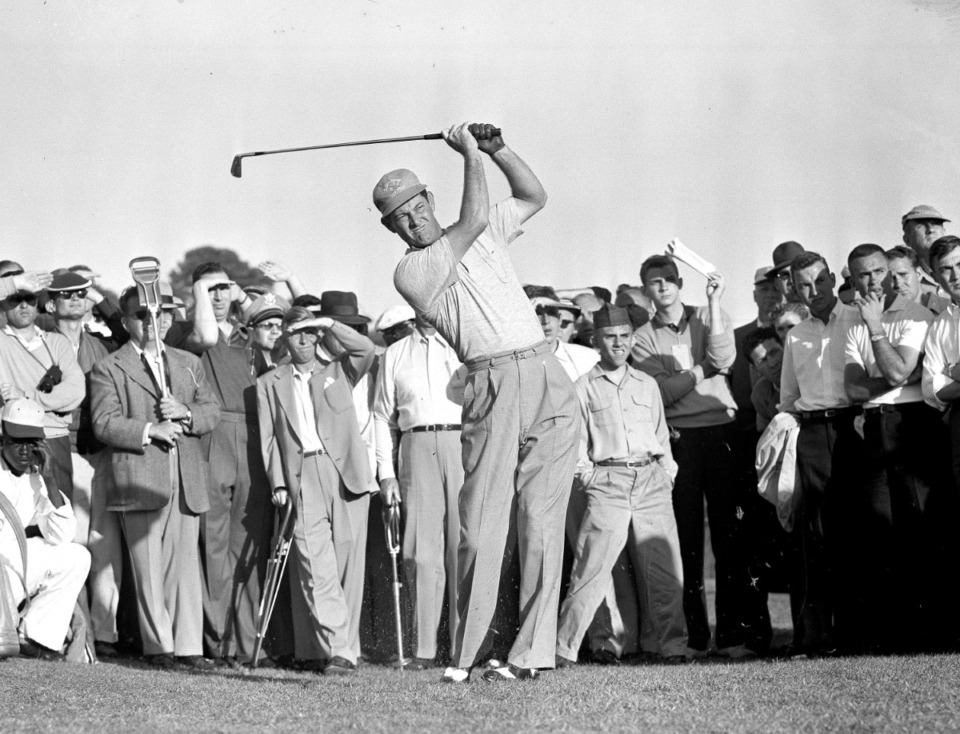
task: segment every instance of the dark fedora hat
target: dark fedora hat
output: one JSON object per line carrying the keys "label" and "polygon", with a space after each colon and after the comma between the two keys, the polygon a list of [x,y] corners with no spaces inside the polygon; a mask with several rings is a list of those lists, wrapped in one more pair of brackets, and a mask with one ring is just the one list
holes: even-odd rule
{"label": "dark fedora hat", "polygon": [[361,324],[370,322],[370,318],[359,314],[357,298],[354,292],[326,291],[321,294],[320,310],[317,315],[331,318],[346,324]]}

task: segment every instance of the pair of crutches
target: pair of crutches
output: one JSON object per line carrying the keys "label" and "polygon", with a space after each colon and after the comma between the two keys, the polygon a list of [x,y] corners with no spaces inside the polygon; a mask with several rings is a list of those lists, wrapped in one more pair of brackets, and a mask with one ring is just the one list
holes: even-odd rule
{"label": "pair of crutches", "polygon": [[[264,638],[274,609],[282,578],[288,559],[291,543],[291,539],[286,536],[292,514],[292,503],[289,497],[283,509],[282,519],[278,519],[278,524],[273,551],[268,561],[266,576],[258,612],[256,638],[250,664],[253,669],[257,667]],[[386,543],[391,558],[392,580],[399,669],[402,671],[406,663],[403,653],[400,589],[402,585],[400,581],[398,565],[398,556],[400,552],[400,510],[397,504],[384,506],[382,513]]]}

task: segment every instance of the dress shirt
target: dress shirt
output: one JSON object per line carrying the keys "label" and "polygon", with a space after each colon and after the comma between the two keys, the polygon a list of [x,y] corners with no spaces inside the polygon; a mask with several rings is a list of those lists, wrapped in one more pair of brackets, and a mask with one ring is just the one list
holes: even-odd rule
{"label": "dress shirt", "polygon": [[[928,309],[913,301],[898,295],[881,317],[883,330],[890,344],[895,348],[901,346],[911,348],[922,354],[928,327],[935,317]],[[864,368],[868,377],[879,378],[884,377],[877,365],[868,327],[862,320],[848,331],[845,352],[845,364],[857,364]],[[865,405],[872,406],[883,404],[902,404],[923,401],[920,383],[916,383],[894,387],[870,399]]]}
{"label": "dress shirt", "polygon": [[[159,369],[159,360],[155,357],[148,356],[146,352],[135,343],[131,342],[132,347],[141,361],[148,367],[152,375],[155,387],[161,385],[161,377]],[[149,431],[154,422],[147,422],[143,429],[142,438],[142,445],[147,446],[150,442]],[[161,350],[160,354],[164,354]]]}
{"label": "dress shirt", "polygon": [[293,373],[294,378],[293,385],[297,407],[299,436],[301,440],[302,448],[305,453],[323,450],[324,446],[317,429],[317,421],[310,386],[314,371],[302,372],[294,366]]}
{"label": "dress shirt", "polygon": [[461,423],[463,392],[466,370],[460,362],[456,353],[438,333],[426,335],[419,330],[391,345],[382,356],[374,404],[376,427],[377,468],[381,480],[395,477],[393,460],[397,447],[396,431],[405,432],[416,426]]}
{"label": "dress shirt", "polygon": [[557,340],[554,353],[573,383],[593,367],[598,363],[600,358],[596,350],[588,347],[567,343]]}
{"label": "dress shirt", "polygon": [[942,411],[949,406],[936,396],[943,388],[953,383],[953,379],[949,374],[954,364],[960,360],[960,305],[952,304],[935,318],[928,331],[924,347],[925,352],[921,385],[924,399],[928,404]]}
{"label": "dress shirt", "polygon": [[844,387],[844,376],[846,337],[850,328],[861,320],[858,308],[843,304],[838,298],[826,324],[811,315],[792,328],[786,336],[781,377],[781,402],[778,410],[782,412],[814,411],[849,406],[850,402]]}
{"label": "dress shirt", "polygon": [[642,372],[627,365],[625,371],[617,378],[616,373],[609,373],[598,364],[576,382],[575,387],[581,411],[581,438],[577,474],[585,476],[596,463],[607,460],[634,461],[656,457],[672,478],[676,476],[677,466],[673,459],[669,441],[669,433],[659,389],[655,380]]}

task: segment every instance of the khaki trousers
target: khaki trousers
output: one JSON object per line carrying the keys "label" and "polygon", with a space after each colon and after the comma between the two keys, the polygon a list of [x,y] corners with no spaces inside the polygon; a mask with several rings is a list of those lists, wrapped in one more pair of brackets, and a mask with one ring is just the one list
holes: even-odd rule
{"label": "khaki trousers", "polygon": [[477,664],[490,649],[502,567],[509,567],[515,545],[519,554],[520,578],[520,628],[507,660],[521,668],[553,668],[566,512],[576,459],[580,418],[571,381],[556,358],[543,343],[531,349],[470,363],[463,412],[462,452],[465,478],[459,502],[461,528],[458,563],[458,606],[460,618],[453,657],[455,666],[467,669]]}
{"label": "khaki trousers", "polygon": [[401,437],[399,455],[399,480],[404,518],[403,547],[403,568],[405,580],[411,592],[415,611],[416,657],[431,659],[437,656],[437,630],[440,622],[445,588],[448,601],[448,618],[452,649],[457,627],[457,563],[460,526],[458,502],[464,476],[461,458],[460,431],[404,433]]}
{"label": "khaki trousers", "polygon": [[613,467],[597,467],[585,488],[587,505],[576,546],[574,566],[568,594],[561,607],[556,654],[576,661],[579,647],[597,609],[610,589],[610,575],[622,551],[627,548],[636,574],[641,618],[651,622],[659,653],[664,656],[686,654],[687,636],[683,604],[683,576],[677,528],[671,501],[672,483],[663,468],[656,463],[636,469]]}
{"label": "khaki trousers", "polygon": [[290,563],[296,656],[301,659],[331,658],[339,655],[355,664],[360,655],[359,625],[363,592],[369,494],[355,495],[345,490],[335,465],[327,454],[304,458],[297,504]]}
{"label": "khaki trousers", "polygon": [[[127,542],[137,598],[138,621],[145,655],[172,654],[179,656],[201,655],[203,651],[202,636],[203,617],[200,562],[198,543],[200,518],[187,509],[175,462],[172,473],[176,482],[175,492],[166,506],[159,510],[118,512]],[[176,462],[177,457],[171,455],[171,461]]]}
{"label": "khaki trousers", "polygon": [[91,621],[96,640],[113,643],[118,641],[117,618],[123,565],[122,532],[119,514],[106,510],[106,496],[113,482],[111,462],[112,449],[104,448],[93,454],[72,454],[74,470],[74,511],[77,517],[77,541],[87,547],[91,556],[90,576],[88,582]]}

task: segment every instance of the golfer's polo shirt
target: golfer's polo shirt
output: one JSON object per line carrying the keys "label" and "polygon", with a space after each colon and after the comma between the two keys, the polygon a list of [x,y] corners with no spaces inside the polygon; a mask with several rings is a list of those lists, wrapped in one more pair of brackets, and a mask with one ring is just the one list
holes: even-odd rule
{"label": "golfer's polo shirt", "polygon": [[[911,348],[922,354],[928,329],[934,318],[930,311],[914,301],[909,301],[902,296],[898,296],[883,313],[881,319],[883,330],[890,344],[896,348],[901,346]],[[862,321],[850,329],[847,336],[845,352],[845,364],[858,364],[864,368],[868,377],[879,378],[883,376],[876,362],[873,346],[867,326]],[[920,382],[898,386],[872,398],[866,405],[873,406],[880,404],[897,404],[919,402],[923,400]]]}
{"label": "golfer's polo shirt", "polygon": [[858,308],[843,304],[838,298],[826,324],[811,315],[791,329],[786,335],[781,376],[781,403],[779,407],[781,412],[814,411],[849,406],[851,402],[844,387],[845,348],[848,331],[861,320]]}
{"label": "golfer's polo shirt", "polygon": [[394,285],[408,303],[445,338],[463,362],[530,347],[543,341],[543,333],[531,303],[521,288],[508,254],[507,245],[521,234],[519,209],[516,198],[510,197],[491,208],[487,227],[458,263],[445,233],[437,242],[423,249],[409,249],[394,273]]}
{"label": "golfer's polo shirt", "polygon": [[671,477],[676,477],[677,467],[671,453],[668,428],[657,382],[629,365],[618,380],[615,373],[607,372],[598,364],[576,381],[575,386],[581,412],[581,435],[578,473],[583,473],[599,462],[610,460],[641,460],[656,457]]}

